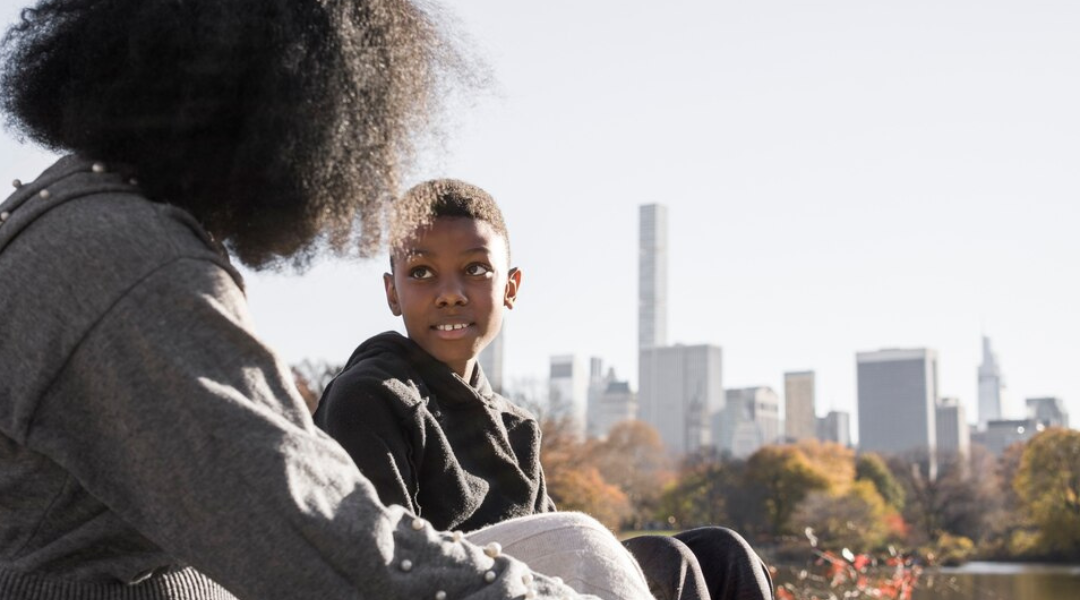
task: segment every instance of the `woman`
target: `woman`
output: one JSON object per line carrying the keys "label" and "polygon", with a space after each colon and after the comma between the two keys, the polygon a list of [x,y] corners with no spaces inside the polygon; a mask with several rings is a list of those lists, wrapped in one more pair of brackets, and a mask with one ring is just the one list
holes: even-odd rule
{"label": "woman", "polygon": [[[302,264],[322,245],[343,254],[362,252],[378,235],[378,212],[394,191],[412,136],[428,119],[440,80],[462,64],[425,14],[405,0],[43,0],[9,31],[4,43],[3,106],[15,131],[51,149],[70,153],[32,182],[15,181],[15,192],[0,205],[0,312],[5,317],[0,344],[0,597],[8,599],[445,598],[577,597],[557,579],[534,574],[494,544],[484,548],[434,529],[399,507],[386,508],[340,447],[314,427],[283,365],[253,334],[241,283],[228,254],[255,268],[285,263]],[[636,565],[582,516],[576,521],[539,529],[540,536],[561,538],[597,565],[592,577],[607,598],[647,598]],[[531,545],[521,540],[511,550],[528,561]]]}

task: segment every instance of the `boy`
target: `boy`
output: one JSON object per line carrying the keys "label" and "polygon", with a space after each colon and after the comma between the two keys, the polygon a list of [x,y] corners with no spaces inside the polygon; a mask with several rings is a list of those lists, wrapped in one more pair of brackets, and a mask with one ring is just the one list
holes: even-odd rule
{"label": "boy", "polygon": [[435,180],[413,187],[395,209],[391,235],[391,272],[383,275],[387,301],[392,313],[403,318],[408,338],[393,332],[379,334],[360,345],[325,392],[315,415],[315,423],[337,439],[374,484],[383,502],[403,505],[440,529],[472,530],[506,519],[554,510],[539,462],[540,428],[533,416],[492,391],[476,358],[499,332],[504,310],[514,307],[523,272],[510,266],[509,240],[502,215],[492,198],[480,188],[455,180]]}
{"label": "boy", "polygon": [[[413,187],[394,210],[391,234],[391,273],[383,275],[387,300],[392,313],[403,318],[408,338],[392,332],[377,335],[360,345],[324,392],[314,422],[339,441],[374,485],[383,503],[402,505],[431,522],[437,529],[470,531],[510,519],[556,510],[547,493],[539,458],[541,429],[532,415],[491,391],[476,357],[500,331],[503,308],[512,308],[521,284],[521,270],[511,267],[507,226],[494,200],[483,189],[455,180],[435,180]],[[644,569],[651,593],[663,600],[759,599],[772,597],[768,571],[743,539],[730,530],[709,526],[670,536],[639,536],[624,544]]]}

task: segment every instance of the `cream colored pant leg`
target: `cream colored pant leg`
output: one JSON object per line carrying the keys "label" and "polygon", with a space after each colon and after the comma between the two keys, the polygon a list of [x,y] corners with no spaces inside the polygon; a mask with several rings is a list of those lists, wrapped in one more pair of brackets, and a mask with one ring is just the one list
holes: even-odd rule
{"label": "cream colored pant leg", "polygon": [[582,513],[564,512],[539,514],[505,521],[467,534],[466,539],[480,546],[497,541],[505,553],[524,562],[536,572],[560,577],[570,586],[581,593],[594,595],[606,600],[653,600],[641,569],[635,560],[610,531],[594,519]]}

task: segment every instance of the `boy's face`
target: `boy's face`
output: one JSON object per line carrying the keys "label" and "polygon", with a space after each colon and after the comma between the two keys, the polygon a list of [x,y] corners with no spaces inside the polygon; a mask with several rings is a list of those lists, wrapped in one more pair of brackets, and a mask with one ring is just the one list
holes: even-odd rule
{"label": "boy's face", "polygon": [[509,269],[505,240],[486,222],[464,217],[440,217],[430,226],[416,230],[392,256],[393,272],[383,275],[387,298],[392,313],[403,318],[408,336],[425,350],[467,380],[471,376],[478,354],[499,333],[503,307],[512,308],[521,280],[521,271]]}

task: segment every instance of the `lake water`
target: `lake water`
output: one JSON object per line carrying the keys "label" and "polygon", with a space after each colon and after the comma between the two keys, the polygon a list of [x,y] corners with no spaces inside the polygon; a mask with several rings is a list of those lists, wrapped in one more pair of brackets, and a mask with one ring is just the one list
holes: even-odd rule
{"label": "lake water", "polygon": [[920,585],[913,595],[913,600],[1080,600],[1080,565],[1049,565],[973,562],[960,567],[929,570],[924,572]]}

